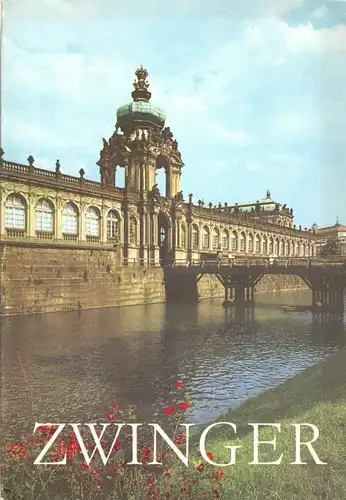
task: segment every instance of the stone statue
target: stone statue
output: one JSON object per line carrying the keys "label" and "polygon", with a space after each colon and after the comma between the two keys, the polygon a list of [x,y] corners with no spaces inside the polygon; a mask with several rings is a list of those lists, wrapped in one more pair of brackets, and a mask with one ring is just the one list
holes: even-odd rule
{"label": "stone statue", "polygon": [[157,182],[152,188],[152,193],[158,196],[160,195],[160,191]]}

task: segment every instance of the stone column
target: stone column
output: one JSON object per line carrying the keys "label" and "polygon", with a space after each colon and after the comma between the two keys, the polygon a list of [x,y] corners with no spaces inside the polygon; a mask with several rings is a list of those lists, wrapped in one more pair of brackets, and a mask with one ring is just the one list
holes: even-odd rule
{"label": "stone column", "polygon": [[28,203],[26,216],[27,232],[27,236],[30,238],[35,238],[36,236],[35,225],[36,227],[36,219],[35,215],[36,199],[33,194],[34,193],[29,193],[28,198]]}
{"label": "stone column", "polygon": [[5,234],[5,202],[6,200],[4,188],[3,189],[0,185],[0,236],[4,236]]}

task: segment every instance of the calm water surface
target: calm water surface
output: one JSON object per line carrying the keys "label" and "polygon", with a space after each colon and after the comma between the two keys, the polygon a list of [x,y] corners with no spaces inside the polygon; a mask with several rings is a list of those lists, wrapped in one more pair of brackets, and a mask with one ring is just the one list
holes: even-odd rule
{"label": "calm water surface", "polygon": [[172,386],[177,379],[184,382],[181,398],[192,397],[194,406],[186,413],[189,422],[204,423],[231,407],[236,407],[248,398],[276,385],[307,367],[332,354],[346,344],[345,321],[323,322],[313,319],[309,313],[283,313],[278,304],[291,303],[310,303],[308,292],[292,292],[287,294],[257,295],[258,305],[252,313],[222,309],[221,300],[205,300],[194,306],[164,304],[4,318],[2,322],[2,406],[3,428],[8,435],[23,435],[28,429],[31,433],[34,422],[75,422],[95,420],[103,421],[112,404],[135,404],[137,408],[137,422],[159,421],[164,407],[171,403],[176,390]]}

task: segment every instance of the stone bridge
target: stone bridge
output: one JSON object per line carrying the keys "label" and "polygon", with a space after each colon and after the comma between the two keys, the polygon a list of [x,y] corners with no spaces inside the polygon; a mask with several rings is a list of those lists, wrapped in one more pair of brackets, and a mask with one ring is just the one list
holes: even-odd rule
{"label": "stone bridge", "polygon": [[312,292],[312,311],[323,313],[344,313],[344,294],[346,286],[346,260],[322,260],[314,258],[265,259],[261,258],[234,258],[230,260],[210,261],[175,261],[171,264],[164,266],[167,302],[198,300],[197,283],[205,274],[215,275],[225,289],[225,305],[230,304],[249,305],[254,304],[255,287],[262,277],[267,274],[292,275],[300,276]]}

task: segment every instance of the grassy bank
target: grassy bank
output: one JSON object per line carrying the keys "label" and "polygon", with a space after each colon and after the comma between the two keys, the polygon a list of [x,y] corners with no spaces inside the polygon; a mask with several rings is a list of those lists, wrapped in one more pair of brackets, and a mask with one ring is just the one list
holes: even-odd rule
{"label": "grassy bank", "polygon": [[[346,348],[326,360],[308,369],[277,387],[249,400],[239,408],[230,411],[215,421],[234,422],[237,427],[237,439],[231,439],[235,437],[231,428],[225,426],[213,428],[209,434],[206,448],[212,452],[216,462],[228,462],[230,454],[225,445],[238,445],[236,465],[222,468],[224,473],[223,478],[222,498],[235,500],[288,499],[330,499],[337,500],[346,498]],[[295,430],[291,423],[309,423],[318,426],[320,436],[313,446],[318,456],[326,465],[316,465],[306,446],[302,447],[302,460],[307,465],[290,465],[295,459]],[[259,461],[270,462],[277,460],[283,452],[281,465],[248,465],[253,459],[253,438],[252,427],[246,425],[251,422],[262,423],[281,423],[281,433],[272,428],[262,429],[259,434],[261,441],[271,441],[277,434],[277,446],[275,452],[271,445],[259,445]],[[306,432],[302,432],[302,441],[311,440],[314,432],[305,428]],[[199,428],[198,435],[202,432]]]}

